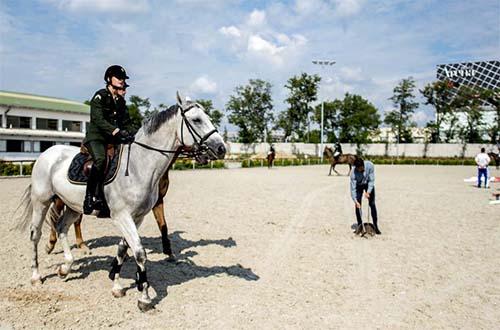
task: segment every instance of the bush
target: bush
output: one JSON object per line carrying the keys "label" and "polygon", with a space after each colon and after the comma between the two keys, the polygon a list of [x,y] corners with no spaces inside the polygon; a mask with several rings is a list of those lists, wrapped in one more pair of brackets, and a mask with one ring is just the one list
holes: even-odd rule
{"label": "bush", "polygon": [[[193,168],[193,160],[189,159],[178,159],[172,167],[173,170],[192,170]],[[225,168],[225,165],[223,160],[217,160],[215,161],[209,162],[209,163],[205,165],[201,165],[195,162],[194,164],[194,168],[197,169],[209,169],[213,168],[216,169]]]}
{"label": "bush", "polygon": [[[0,176],[13,176],[20,175],[20,168],[19,164],[15,164],[10,162],[0,162]],[[31,175],[34,162],[29,164],[23,165],[23,175]]]}

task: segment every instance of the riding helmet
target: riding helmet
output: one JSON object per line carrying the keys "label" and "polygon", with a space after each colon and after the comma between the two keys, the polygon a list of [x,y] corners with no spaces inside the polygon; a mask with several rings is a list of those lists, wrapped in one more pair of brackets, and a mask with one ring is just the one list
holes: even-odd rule
{"label": "riding helmet", "polygon": [[129,79],[124,68],[122,66],[118,65],[113,65],[109,67],[108,67],[104,75],[104,80],[108,83],[110,83],[112,77],[115,77],[119,79]]}

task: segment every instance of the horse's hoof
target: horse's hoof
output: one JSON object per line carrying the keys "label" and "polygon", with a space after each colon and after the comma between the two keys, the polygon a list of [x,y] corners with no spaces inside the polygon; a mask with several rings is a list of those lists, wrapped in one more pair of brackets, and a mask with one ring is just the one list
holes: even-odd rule
{"label": "horse's hoof", "polygon": [[83,254],[88,255],[92,254],[88,246],[84,243],[83,243],[79,245],[79,248]]}
{"label": "horse's hoof", "polygon": [[152,303],[150,302],[144,302],[140,300],[138,300],[138,304],[137,302],[138,307],[141,312],[146,312],[154,308]]}
{"label": "horse's hoof", "polygon": [[113,288],[112,293],[115,298],[120,298],[125,296],[126,295],[126,291],[123,289],[114,289]]}
{"label": "horse's hoof", "polygon": [[42,285],[42,281],[41,277],[37,277],[35,278],[31,278],[31,285],[34,286],[40,286]]}
{"label": "horse's hoof", "polygon": [[47,254],[50,254],[53,250],[55,246],[55,244],[48,244],[45,246],[45,250]]}
{"label": "horse's hoof", "polygon": [[58,276],[62,279],[65,279],[69,273],[69,271],[64,269],[64,267],[62,265],[57,268],[57,272]]}
{"label": "horse's hoof", "polygon": [[177,261],[176,257],[172,254],[170,254],[169,256],[168,254],[166,261],[169,262],[175,262]]}

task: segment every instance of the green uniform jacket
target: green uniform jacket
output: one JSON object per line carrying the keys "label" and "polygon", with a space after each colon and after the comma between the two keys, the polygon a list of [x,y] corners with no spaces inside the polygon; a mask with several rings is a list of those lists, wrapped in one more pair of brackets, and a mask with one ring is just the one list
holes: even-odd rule
{"label": "green uniform jacket", "polygon": [[97,141],[104,143],[113,143],[113,138],[112,134],[116,128],[127,130],[130,133],[135,133],[131,123],[130,117],[124,100],[119,96],[115,101],[108,89],[101,89],[95,93],[90,104],[90,122],[88,126],[84,142]]}

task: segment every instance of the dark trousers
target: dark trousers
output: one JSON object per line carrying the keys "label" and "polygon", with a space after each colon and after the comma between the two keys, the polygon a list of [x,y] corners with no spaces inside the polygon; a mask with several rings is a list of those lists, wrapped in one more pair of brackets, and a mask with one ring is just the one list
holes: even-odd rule
{"label": "dark trousers", "polygon": [[486,168],[478,168],[478,180],[477,187],[480,188],[481,186],[481,177],[484,176],[485,183],[485,187],[488,187],[488,169]]}
{"label": "dark trousers", "polygon": [[104,173],[106,164],[106,147],[103,141],[91,141],[86,143],[87,148],[92,157],[93,160],[93,164],[101,177]]}
{"label": "dark trousers", "polygon": [[[375,201],[375,188],[373,188],[372,192],[371,192],[369,200],[369,204],[371,211],[371,215],[373,222],[374,226],[378,228],[377,225],[378,221],[377,212]],[[368,190],[368,185],[362,185],[356,187],[356,200],[361,204],[362,204],[363,196],[363,192]],[[355,211],[358,225],[361,225],[362,223],[361,209],[356,207],[355,206]]]}

